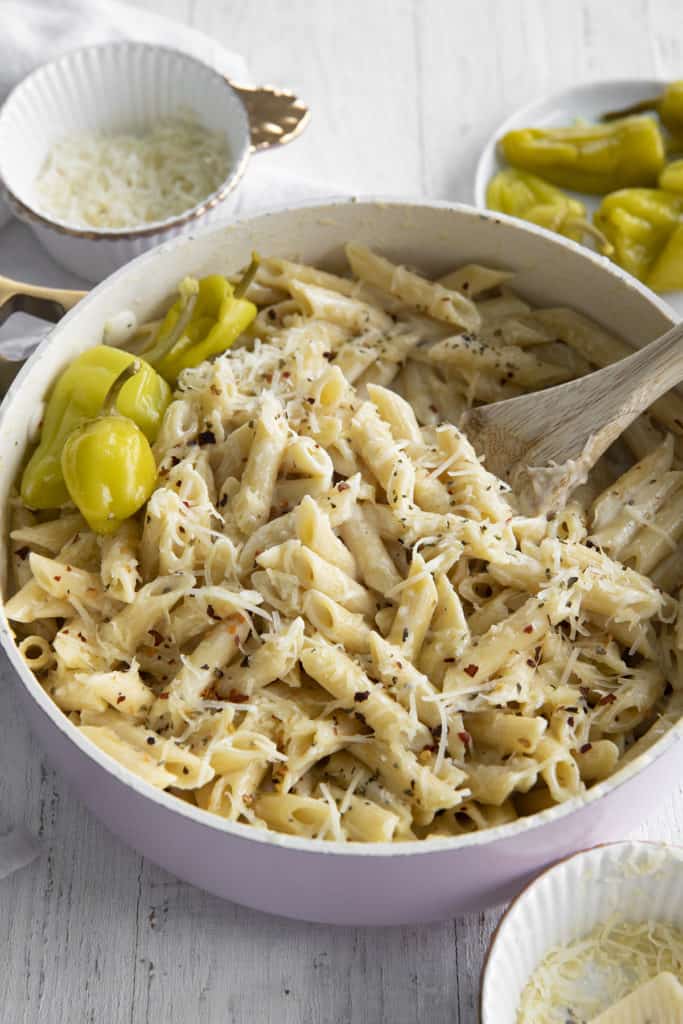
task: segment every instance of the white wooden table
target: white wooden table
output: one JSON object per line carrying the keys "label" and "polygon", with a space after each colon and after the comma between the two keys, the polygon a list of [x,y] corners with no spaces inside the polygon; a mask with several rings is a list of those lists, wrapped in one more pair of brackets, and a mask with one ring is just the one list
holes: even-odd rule
{"label": "white wooden table", "polygon": [[[12,681],[5,669],[0,688],[0,814],[24,824],[43,839],[42,858],[0,884],[0,1021],[4,1024],[114,1024],[210,1022],[301,1024],[475,1024],[479,971],[498,911],[427,927],[373,930],[336,929],[270,918],[220,901],[176,880],[122,845],[77,804],[31,738],[14,699]],[[473,169],[482,143],[504,114],[539,95],[574,82],[600,77],[641,76],[681,77],[683,73],[683,28],[678,0],[573,0],[258,0],[136,0],[139,4],[197,26],[247,56],[255,80],[290,86],[311,104],[314,120],[302,140],[263,160],[359,192],[386,192],[469,200]],[[637,834],[680,842],[683,832],[683,791],[668,796]]]}

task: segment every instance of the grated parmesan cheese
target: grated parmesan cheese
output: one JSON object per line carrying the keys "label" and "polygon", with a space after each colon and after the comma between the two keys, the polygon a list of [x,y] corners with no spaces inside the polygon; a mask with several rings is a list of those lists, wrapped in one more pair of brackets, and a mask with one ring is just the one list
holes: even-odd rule
{"label": "grated parmesan cheese", "polygon": [[206,130],[193,115],[160,119],[146,134],[90,135],[68,137],[57,142],[51,149],[35,183],[36,195],[41,209],[50,216],[74,226],[114,229],[130,228],[175,217],[192,208],[217,190],[227,177],[231,166],[230,154],[224,135]]}
{"label": "grated parmesan cheese", "polygon": [[666,971],[678,977],[683,976],[683,932],[663,921],[634,923],[612,916],[583,938],[565,947],[556,947],[550,951],[533,973],[521,995],[516,1024],[585,1024],[626,996],[643,983]]}

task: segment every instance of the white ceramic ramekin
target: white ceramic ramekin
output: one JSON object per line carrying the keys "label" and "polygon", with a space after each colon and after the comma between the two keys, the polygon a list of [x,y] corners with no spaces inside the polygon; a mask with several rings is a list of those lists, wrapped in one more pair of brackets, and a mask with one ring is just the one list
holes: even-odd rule
{"label": "white ceramic ramekin", "polygon": [[493,937],[482,979],[480,1024],[516,1024],[520,997],[533,971],[553,947],[568,945],[587,934],[614,915],[632,922],[662,921],[683,929],[683,848],[660,843],[629,841],[600,846],[577,854],[550,868],[526,888],[509,907]]}
{"label": "white ceramic ramekin", "polygon": [[[309,112],[291,94],[235,87],[224,76],[185,53],[148,44],[124,41],[76,50],[38,68],[13,90],[0,112],[0,172],[9,205],[16,216],[28,223],[45,248],[57,262],[89,281],[99,281],[147,249],[213,220],[219,209],[223,216],[229,209],[252,150],[291,139],[303,128]],[[164,117],[172,116],[190,108],[210,131],[224,133],[232,158],[229,174],[217,190],[194,207],[177,216],[134,229],[102,230],[75,227],[45,213],[36,199],[34,182],[52,145],[63,137],[98,132],[140,131]],[[272,136],[254,138],[255,124],[249,120],[258,99],[266,102],[269,120],[287,119],[289,123],[274,127]]]}

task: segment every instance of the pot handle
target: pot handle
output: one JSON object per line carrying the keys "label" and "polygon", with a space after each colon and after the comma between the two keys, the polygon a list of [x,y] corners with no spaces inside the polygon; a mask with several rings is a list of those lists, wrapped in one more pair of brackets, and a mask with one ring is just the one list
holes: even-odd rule
{"label": "pot handle", "polygon": [[[0,326],[15,312],[24,312],[50,322],[55,323],[88,293],[84,291],[57,289],[19,282],[0,275]],[[0,397],[4,396],[14,378],[21,368],[25,360],[8,360],[0,355]]]}
{"label": "pot handle", "polygon": [[50,322],[55,323],[88,293],[83,291],[59,289],[15,281],[0,275],[0,326],[15,312],[24,312]]}
{"label": "pot handle", "polygon": [[249,120],[252,152],[288,143],[300,135],[310,120],[310,111],[306,104],[291,92],[268,86],[254,87],[237,85],[226,77],[226,81],[238,95],[244,105]]}

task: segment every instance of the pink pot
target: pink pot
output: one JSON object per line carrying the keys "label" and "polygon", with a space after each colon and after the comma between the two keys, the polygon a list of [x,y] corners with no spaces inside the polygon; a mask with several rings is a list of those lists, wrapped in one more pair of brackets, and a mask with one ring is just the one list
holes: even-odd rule
{"label": "pink pot", "polygon": [[[68,778],[78,796],[116,835],[176,875],[220,896],[265,911],[308,920],[350,925],[400,924],[440,920],[507,900],[533,875],[552,862],[588,845],[625,836],[677,781],[682,729],[677,725],[615,775],[579,798],[524,820],[473,835],[415,843],[346,845],[260,832],[204,812],[148,785],[91,744],[52,702],[23,663],[4,617],[0,617],[0,640],[14,666],[29,720],[56,768]],[[278,211],[193,237],[176,239],[134,261],[99,286],[62,320],[18,376],[0,410],[0,506],[4,517],[9,493],[20,467],[37,405],[60,370],[80,352],[99,341],[103,323],[115,313],[131,308],[140,319],[152,317],[183,275],[234,270],[246,262],[252,249],[336,267],[344,240],[353,239],[375,246],[392,257],[441,273],[464,261],[501,265],[517,271],[516,287],[534,302],[572,305],[639,346],[671,326],[673,315],[660,300],[605,259],[555,235],[508,218],[444,203],[341,201],[324,205]]]}

